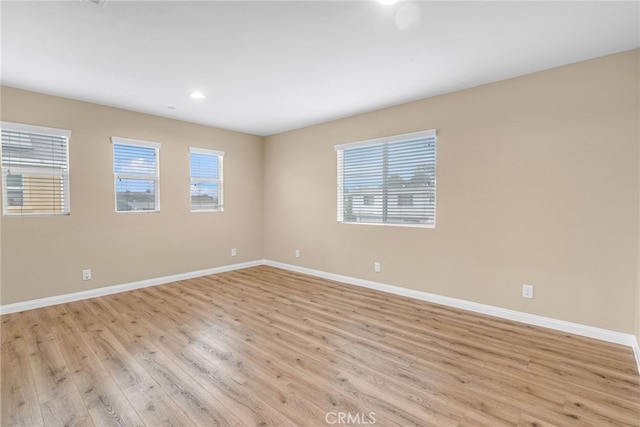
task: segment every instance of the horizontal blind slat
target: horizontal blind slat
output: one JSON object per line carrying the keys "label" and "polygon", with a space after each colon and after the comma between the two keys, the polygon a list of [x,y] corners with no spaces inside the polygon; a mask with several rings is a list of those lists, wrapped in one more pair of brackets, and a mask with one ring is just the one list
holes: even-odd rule
{"label": "horizontal blind slat", "polygon": [[159,210],[159,172],[158,157],[160,145],[156,143],[123,139],[113,137],[113,144],[116,212],[155,212]]}
{"label": "horizontal blind slat", "polygon": [[190,148],[190,189],[191,211],[218,211],[222,209],[223,205],[222,168],[223,152],[194,148]]}
{"label": "horizontal blind slat", "polygon": [[436,143],[435,136],[394,141],[390,136],[382,143],[374,140],[371,144],[355,143],[350,146],[336,147],[338,158],[338,222],[349,222],[411,224],[435,225]]}
{"label": "horizontal blind slat", "polygon": [[69,131],[3,122],[0,134],[2,147],[3,211],[4,215],[27,215],[34,214],[61,215],[69,213],[68,145],[70,133]]}

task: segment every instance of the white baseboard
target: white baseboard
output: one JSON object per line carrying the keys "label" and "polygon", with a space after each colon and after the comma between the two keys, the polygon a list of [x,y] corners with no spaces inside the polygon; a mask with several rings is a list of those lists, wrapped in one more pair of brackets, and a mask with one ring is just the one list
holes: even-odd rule
{"label": "white baseboard", "polygon": [[634,335],[599,328],[517,311],[424,292],[376,282],[268,260],[258,260],[167,276],[73,293],[55,296],[0,306],[0,315],[107,295],[219,273],[262,265],[267,265],[292,271],[403,296],[515,321],[623,345],[628,346],[633,349],[639,372],[640,374],[640,344]]}
{"label": "white baseboard", "polygon": [[335,274],[313,269],[267,260],[265,264],[271,266],[327,279],[368,288],[452,307],[528,324],[547,328],[631,347],[634,351],[639,374],[640,372],[640,349],[638,341],[634,335],[565,321],[556,319],[473,302],[385,284],[357,278]]}
{"label": "white baseboard", "polygon": [[48,297],[0,306],[0,315],[60,304],[75,301],[118,293],[141,288],[154,286],[209,275],[266,264],[264,260],[258,260],[247,262],[217,267],[172,275],[117,285],[110,286],[56,296]]}

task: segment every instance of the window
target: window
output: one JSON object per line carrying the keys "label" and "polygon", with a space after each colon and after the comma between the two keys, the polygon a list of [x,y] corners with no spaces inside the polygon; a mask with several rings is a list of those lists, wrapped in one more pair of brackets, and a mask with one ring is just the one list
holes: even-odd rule
{"label": "window", "polygon": [[7,198],[6,202],[8,206],[24,206],[23,194],[24,194],[23,176],[18,174],[11,174],[10,169],[6,176]]}
{"label": "window", "polygon": [[191,147],[190,150],[190,185],[191,211],[223,211],[223,162],[224,152],[210,150]]}
{"label": "window", "polygon": [[112,137],[114,160],[114,172],[116,212],[159,212],[159,143],[134,140]]}
{"label": "window", "polygon": [[1,122],[2,161],[2,191],[4,215],[65,215],[70,213],[69,196],[69,164],[68,147],[71,131],[15,123]]}
{"label": "window", "polygon": [[336,146],[338,166],[338,189],[337,218],[339,222],[352,223],[406,225],[425,227],[435,227],[436,177],[436,130],[419,132]]}

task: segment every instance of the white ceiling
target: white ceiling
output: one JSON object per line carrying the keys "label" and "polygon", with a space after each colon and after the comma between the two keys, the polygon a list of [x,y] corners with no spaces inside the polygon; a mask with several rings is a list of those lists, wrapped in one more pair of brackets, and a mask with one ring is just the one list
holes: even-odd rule
{"label": "white ceiling", "polygon": [[[81,0],[36,2],[4,0],[1,4],[1,84],[264,136],[469,87],[640,47],[640,2],[582,1],[512,2],[402,1],[392,6],[383,6],[374,1],[181,1],[108,1],[103,7]],[[204,100],[191,100],[189,93],[197,89],[207,94]]]}

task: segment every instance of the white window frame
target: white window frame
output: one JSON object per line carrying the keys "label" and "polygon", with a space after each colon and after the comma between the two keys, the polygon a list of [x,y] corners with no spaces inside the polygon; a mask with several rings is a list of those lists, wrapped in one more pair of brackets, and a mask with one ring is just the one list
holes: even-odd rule
{"label": "white window frame", "polygon": [[[113,155],[112,159],[113,163],[114,179],[114,196],[115,212],[119,214],[124,213],[156,213],[160,212],[160,176],[159,172],[160,158],[160,152],[161,144],[157,142],[146,141],[119,137],[111,137],[111,141],[113,146]],[[154,196],[155,206],[153,210],[118,210],[117,191],[117,184],[119,179],[139,180],[154,181]],[[130,174],[116,173],[115,166],[115,145],[121,145],[135,147],[150,148],[155,150],[155,169],[153,174],[146,175],[138,174]]]}
{"label": "white window frame", "polygon": [[[3,216],[63,216],[70,215],[69,150],[69,143],[71,135],[71,131],[62,129],[2,121],[0,124],[0,129],[9,131],[50,136],[52,136],[66,140],[64,163],[63,167],[46,169],[35,166],[5,166],[4,153],[2,157],[2,188]],[[62,182],[61,196],[62,200],[61,208],[60,212],[23,212],[17,208],[12,211],[8,201],[8,181],[7,177],[10,170],[12,175],[22,175],[22,184],[21,188],[24,192],[24,175],[38,175],[56,177],[60,178]],[[23,193],[22,198],[24,203],[25,198]]]}
{"label": "white window frame", "polygon": [[[334,148],[337,154],[337,222],[343,224],[370,225],[407,227],[432,228],[436,228],[436,184],[437,148],[436,129],[422,131],[380,138],[343,144],[335,145]],[[369,221],[355,221],[346,219],[344,215],[344,190],[344,151],[349,149],[388,144],[393,144],[405,142],[408,143],[427,138],[434,139],[434,144],[433,148],[434,154],[433,166],[434,170],[433,181],[433,218],[432,223],[411,223],[385,222],[384,219],[380,222]],[[413,208],[415,197],[412,197],[412,203],[406,206],[399,204],[399,197],[396,208],[399,212],[403,208],[410,210]],[[379,191],[390,191],[383,184]],[[387,212],[391,209],[388,205],[381,208],[382,211],[387,210]],[[357,196],[351,195],[351,204],[355,200],[357,200]],[[385,219],[387,214],[382,214]]]}
{"label": "white window frame", "polygon": [[[223,184],[224,178],[223,173],[224,169],[223,165],[225,152],[216,150],[193,147],[189,147],[190,161],[190,200],[191,212],[222,212],[224,209],[224,195]],[[191,188],[195,183],[209,183],[218,185],[218,207],[214,209],[194,209],[191,196]],[[197,154],[218,157],[218,179],[204,178],[196,178],[191,175],[191,154]]]}

